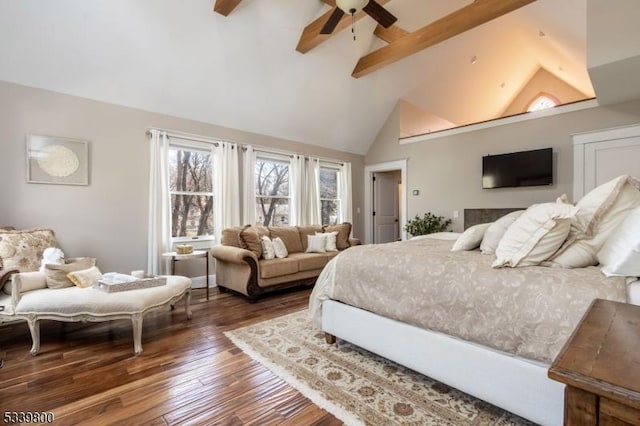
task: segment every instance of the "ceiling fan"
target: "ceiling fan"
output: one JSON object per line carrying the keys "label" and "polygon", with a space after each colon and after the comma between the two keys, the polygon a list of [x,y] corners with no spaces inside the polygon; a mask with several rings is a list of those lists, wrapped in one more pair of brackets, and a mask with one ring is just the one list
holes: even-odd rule
{"label": "ceiling fan", "polygon": [[362,10],[382,26],[387,28],[397,21],[397,18],[389,12],[375,0],[336,0],[336,7],[333,12],[327,20],[320,32],[322,34],[331,34],[335,29],[345,13],[353,15],[361,10]]}

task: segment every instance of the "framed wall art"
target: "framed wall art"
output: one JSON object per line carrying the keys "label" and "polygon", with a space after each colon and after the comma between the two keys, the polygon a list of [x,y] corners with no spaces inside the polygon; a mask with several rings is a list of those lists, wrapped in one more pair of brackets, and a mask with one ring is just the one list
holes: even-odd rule
{"label": "framed wall art", "polygon": [[89,185],[89,141],[57,137],[28,134],[27,139],[27,183],[78,185]]}

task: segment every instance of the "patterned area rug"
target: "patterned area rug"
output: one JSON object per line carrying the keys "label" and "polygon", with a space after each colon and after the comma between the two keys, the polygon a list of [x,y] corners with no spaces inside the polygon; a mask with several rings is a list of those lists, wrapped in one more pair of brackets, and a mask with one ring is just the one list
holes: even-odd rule
{"label": "patterned area rug", "polygon": [[527,421],[514,415],[399,365],[350,344],[338,340],[338,344],[330,345],[325,343],[324,334],[315,329],[308,318],[309,311],[305,310],[225,333],[243,351],[269,369],[318,405],[349,425],[530,425]]}

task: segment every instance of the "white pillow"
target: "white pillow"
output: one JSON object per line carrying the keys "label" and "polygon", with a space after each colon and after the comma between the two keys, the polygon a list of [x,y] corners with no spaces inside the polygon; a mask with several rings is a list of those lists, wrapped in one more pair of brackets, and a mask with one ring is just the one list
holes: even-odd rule
{"label": "white pillow", "polygon": [[308,246],[306,250],[307,253],[326,253],[326,236],[323,234],[317,234],[315,235],[308,235],[307,238],[308,242]]}
{"label": "white pillow", "polygon": [[275,252],[275,257],[278,258],[286,258],[288,255],[288,251],[284,243],[280,237],[278,237],[272,240],[274,250]]}
{"label": "white pillow", "polygon": [[607,277],[616,276],[627,276],[636,277],[640,276],[640,208],[636,208],[628,215],[624,221],[617,229],[607,240],[597,255],[602,271]]}
{"label": "white pillow", "polygon": [[486,231],[480,246],[482,254],[494,254],[497,247],[504,234],[508,228],[525,210],[519,210],[510,213],[490,224]]}
{"label": "white pillow", "polygon": [[[11,278],[16,280],[20,289],[20,293],[22,293],[34,290],[43,289],[47,288],[44,272],[38,271],[34,271],[32,272],[24,272],[16,274]],[[11,280],[8,280],[3,289],[4,293],[9,294],[10,296],[12,287]]]}
{"label": "white pillow", "polygon": [[462,233],[455,242],[451,250],[452,251],[464,251],[473,250],[479,247],[482,241],[486,231],[492,223],[485,223],[472,226]]}
{"label": "white pillow", "polygon": [[550,257],[561,247],[569,232],[571,224],[570,220],[575,217],[577,210],[573,205],[561,203],[545,203],[532,205],[507,229],[496,250],[496,260],[491,264],[494,268],[507,266],[512,267],[537,265]]}
{"label": "white pillow", "polygon": [[337,239],[338,231],[334,231],[332,232],[322,233],[318,232],[317,231],[315,235],[321,235],[325,236],[326,241],[325,242],[325,250],[329,252],[333,252],[338,251],[336,244]]}
{"label": "white pillow", "polygon": [[275,252],[274,245],[270,238],[266,236],[262,236],[261,240],[262,252],[262,257],[266,260],[270,260],[275,258]]}

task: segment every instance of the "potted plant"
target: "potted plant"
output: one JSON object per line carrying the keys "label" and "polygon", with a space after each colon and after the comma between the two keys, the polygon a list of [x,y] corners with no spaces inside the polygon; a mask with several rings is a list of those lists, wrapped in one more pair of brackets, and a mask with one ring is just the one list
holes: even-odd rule
{"label": "potted plant", "polygon": [[452,222],[452,219],[446,219],[442,216],[437,216],[427,211],[422,218],[416,215],[414,219],[409,220],[403,229],[413,236],[425,235],[437,232],[442,232],[447,231]]}

